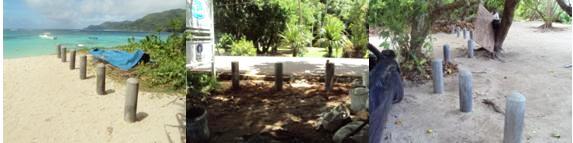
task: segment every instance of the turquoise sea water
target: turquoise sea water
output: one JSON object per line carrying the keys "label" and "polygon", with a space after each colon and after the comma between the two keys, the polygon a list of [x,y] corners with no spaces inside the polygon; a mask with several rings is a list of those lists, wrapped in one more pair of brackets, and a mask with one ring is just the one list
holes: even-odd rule
{"label": "turquoise sea water", "polygon": [[[56,45],[61,44],[70,49],[77,48],[109,48],[129,43],[127,39],[133,36],[136,40],[140,40],[150,33],[144,32],[128,32],[106,31],[92,31],[70,30],[16,30],[4,29],[3,41],[4,59],[24,57],[43,55],[52,54],[56,53]],[[40,38],[39,36],[46,32],[48,32],[53,36],[58,37],[54,40]],[[169,33],[160,33],[161,38],[167,37]],[[79,46],[83,44],[83,47]]]}

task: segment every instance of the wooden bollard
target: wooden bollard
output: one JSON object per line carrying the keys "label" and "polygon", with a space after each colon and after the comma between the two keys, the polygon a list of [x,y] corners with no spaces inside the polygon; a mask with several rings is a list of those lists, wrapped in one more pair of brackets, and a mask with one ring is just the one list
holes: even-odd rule
{"label": "wooden bollard", "polygon": [[61,52],[62,48],[61,50],[62,46],[61,45],[57,45],[57,49],[56,47],[57,51],[57,56],[60,60],[61,56]]}
{"label": "wooden bollard", "polygon": [[468,50],[467,48],[468,52],[467,50],[468,54],[468,58],[472,58],[474,57],[474,53],[475,45],[474,41],[470,39],[469,41],[468,39]]}
{"label": "wooden bollard", "polygon": [[124,116],[124,120],[127,122],[131,123],[136,121],[137,104],[138,94],[139,83],[138,79],[134,78],[130,78],[127,80],[126,95],[125,105]]}
{"label": "wooden bollard", "polygon": [[70,70],[76,69],[75,68],[75,64],[76,54],[76,50],[72,50],[70,54]]}
{"label": "wooden bollard", "polygon": [[442,59],[436,59],[432,61],[432,77],[433,81],[434,93],[438,94],[442,94],[444,90],[443,73]]}
{"label": "wooden bollard", "polygon": [[473,99],[472,94],[473,90],[472,76],[471,72],[467,70],[461,70],[459,74],[459,92],[460,108],[462,112],[471,112],[472,110]]}
{"label": "wooden bollard", "polygon": [[281,91],[283,88],[283,63],[275,63],[275,90],[277,91]]}
{"label": "wooden bollard", "polygon": [[63,50],[62,51],[61,62],[66,62],[67,50],[65,47],[61,49]]}
{"label": "wooden bollard", "polygon": [[325,90],[328,92],[332,91],[333,87],[334,75],[335,67],[334,63],[330,63],[327,59],[325,75]]}
{"label": "wooden bollard", "polygon": [[525,103],[526,99],[523,95],[519,93],[514,91],[511,95],[506,98],[506,110],[505,115],[504,134],[503,143],[521,143],[522,141],[524,123]]}
{"label": "wooden bollard", "polygon": [[100,95],[105,95],[105,65],[103,64],[99,64],[96,66],[97,76],[97,94]]}
{"label": "wooden bollard", "polygon": [[238,90],[240,87],[240,81],[239,66],[239,62],[235,61],[233,62],[232,63],[232,67],[231,65],[232,71],[232,89],[234,90]]}
{"label": "wooden bollard", "polygon": [[87,56],[85,55],[81,55],[80,58],[80,71],[79,69],[80,74],[78,75],[80,75],[80,79],[82,80],[86,79],[86,70],[87,60]]}
{"label": "wooden bollard", "polygon": [[446,63],[446,64],[450,62],[450,48],[448,44],[444,44],[443,47],[443,55],[444,63]]}

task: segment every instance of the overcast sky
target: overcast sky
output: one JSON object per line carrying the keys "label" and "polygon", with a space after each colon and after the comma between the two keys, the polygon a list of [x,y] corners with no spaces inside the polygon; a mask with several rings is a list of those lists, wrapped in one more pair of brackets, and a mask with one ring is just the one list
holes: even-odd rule
{"label": "overcast sky", "polygon": [[99,24],[106,21],[115,21],[134,20],[144,16],[149,13],[158,12],[166,10],[185,7],[185,0],[4,0],[4,28],[21,28],[44,29],[78,29],[93,25]]}

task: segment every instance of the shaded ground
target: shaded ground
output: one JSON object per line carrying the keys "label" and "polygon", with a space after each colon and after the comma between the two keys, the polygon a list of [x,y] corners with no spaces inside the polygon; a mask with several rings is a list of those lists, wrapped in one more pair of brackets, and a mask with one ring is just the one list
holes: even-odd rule
{"label": "shaded ground", "polygon": [[319,114],[333,107],[342,103],[349,103],[348,91],[351,87],[349,83],[343,84],[335,84],[334,91],[327,95],[322,87],[322,83],[305,81],[297,81],[285,84],[284,91],[278,92],[272,91],[274,83],[260,80],[241,80],[241,90],[235,91],[230,90],[230,82],[221,82],[223,87],[220,91],[215,93],[202,99],[198,96],[191,97],[189,103],[200,106],[206,106],[208,109],[208,121],[211,134],[211,142],[219,143],[236,142],[246,141],[251,137],[258,134],[269,137],[282,142],[331,142],[333,133],[317,130]]}

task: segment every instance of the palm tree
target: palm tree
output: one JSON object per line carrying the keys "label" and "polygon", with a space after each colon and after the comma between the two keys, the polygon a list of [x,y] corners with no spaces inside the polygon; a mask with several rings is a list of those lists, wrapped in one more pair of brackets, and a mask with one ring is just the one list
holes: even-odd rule
{"label": "palm tree", "polygon": [[337,50],[336,51],[336,55],[338,55],[339,50],[347,39],[345,36],[344,32],[345,28],[344,23],[338,18],[332,15],[328,14],[325,18],[324,25],[321,30],[320,34],[322,38],[319,39],[318,42],[321,45],[326,47],[328,51],[326,56],[329,57],[333,57],[333,49]]}
{"label": "palm tree", "polygon": [[292,49],[292,55],[293,57],[302,56],[306,51],[305,45],[311,43],[313,37],[312,36],[311,32],[305,28],[301,25],[297,25],[287,24],[285,31],[284,31],[279,35],[282,39],[282,44]]}

